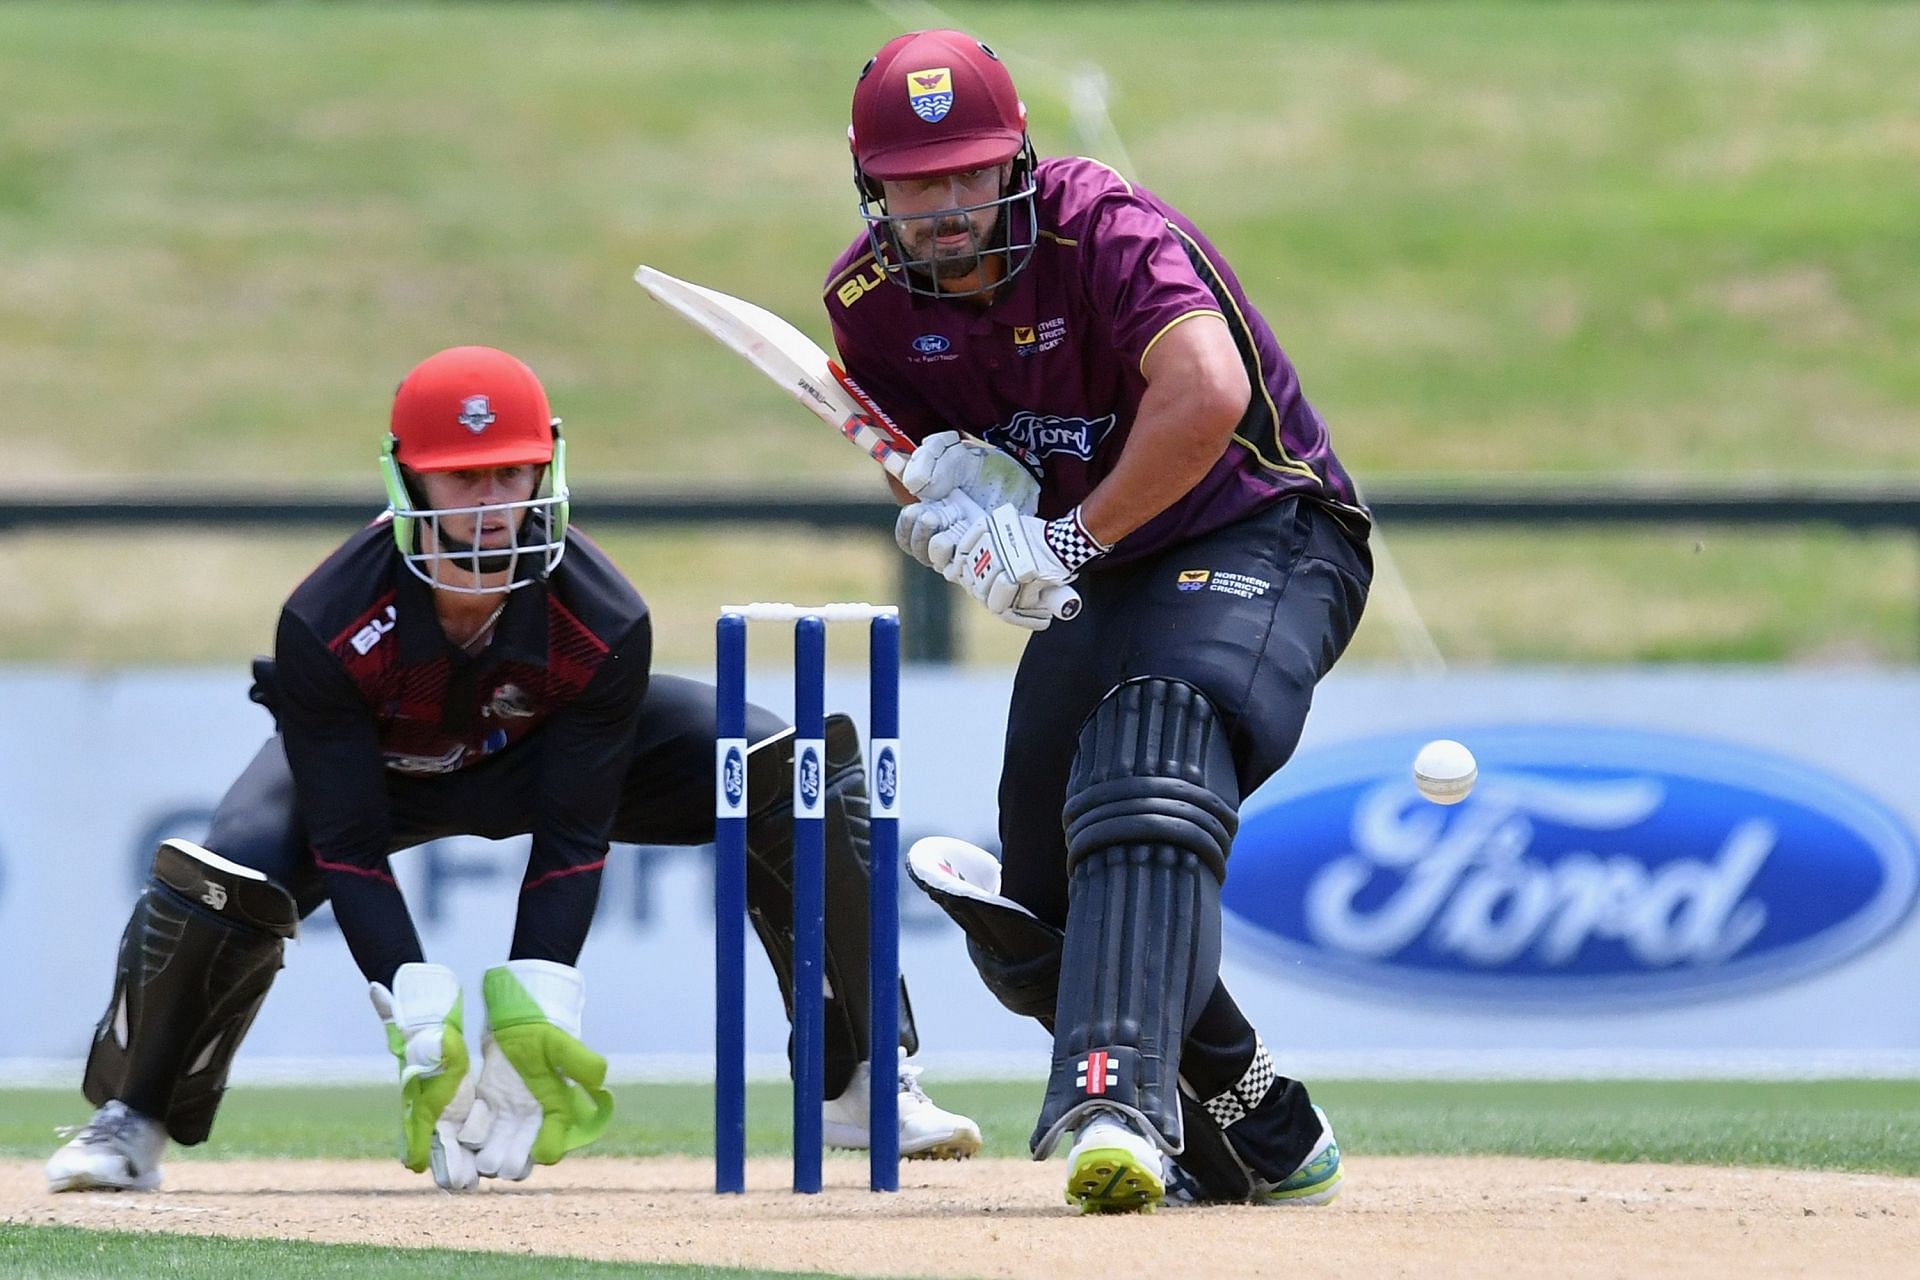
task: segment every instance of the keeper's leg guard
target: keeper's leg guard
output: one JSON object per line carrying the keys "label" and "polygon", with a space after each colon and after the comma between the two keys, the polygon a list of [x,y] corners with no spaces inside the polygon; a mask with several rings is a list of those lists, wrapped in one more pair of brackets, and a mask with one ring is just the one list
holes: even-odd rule
{"label": "keeper's leg guard", "polygon": [[1109,693],[1082,729],[1068,790],[1066,812],[1070,903],[1054,1026],[1055,1044],[1050,1086],[1030,1144],[1037,1160],[1049,1155],[1060,1136],[1103,1109],[1123,1115],[1173,1156],[1184,1150],[1179,1068],[1180,1046],[1218,978],[1221,885],[1237,820],[1238,786],[1225,731],[1203,693],[1181,681],[1148,677],[1127,681]]}
{"label": "keeper's leg guard", "polygon": [[294,936],[298,917],[292,897],[258,871],[237,865],[191,842],[172,838],[158,846],[148,886],[136,904],[121,941],[114,993],[94,1036],[83,1082],[84,1095],[98,1107],[116,1098],[135,1111],[163,1122],[172,1139],[190,1146],[206,1140],[220,1102],[233,1056],[281,967],[285,939]]}
{"label": "keeper's leg guard", "polygon": [[[828,989],[825,1010],[825,1094],[830,1100],[845,1092],[859,1064],[869,1058],[869,808],[858,730],[847,716],[835,714],[826,720],[826,873],[825,974]],[[789,732],[755,746],[748,756],[748,914],[773,966],[790,1019],[793,1011],[793,850],[792,784],[793,735]],[[900,984],[900,1041],[910,1055],[918,1050],[918,1041],[904,980]],[[876,1072],[885,1080],[895,1075],[893,1054],[883,1051]]]}

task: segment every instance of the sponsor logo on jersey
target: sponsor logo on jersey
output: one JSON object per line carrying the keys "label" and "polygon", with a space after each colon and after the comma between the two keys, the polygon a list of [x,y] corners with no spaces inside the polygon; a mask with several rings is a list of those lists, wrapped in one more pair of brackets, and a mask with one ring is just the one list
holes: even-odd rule
{"label": "sponsor logo on jersey", "polygon": [[849,308],[868,292],[881,286],[885,281],[885,270],[876,262],[870,261],[865,269],[847,278],[835,287],[835,295],[843,309]]}
{"label": "sponsor logo on jersey", "polygon": [[483,712],[484,716],[506,719],[511,718],[529,718],[536,714],[531,696],[518,685],[510,683],[496,688]]}
{"label": "sponsor logo on jersey", "polygon": [[917,116],[927,123],[936,123],[947,116],[955,100],[950,68],[942,67],[922,70],[908,73],[907,80],[910,106]]}
{"label": "sponsor logo on jersey", "polygon": [[1222,894],[1229,927],[1241,944],[1298,977],[1416,1001],[1514,1009],[1632,1010],[1748,992],[1804,979],[1879,944],[1911,919],[1920,889],[1920,850],[1910,829],[1871,796],[1787,757],[1691,736],[1566,724],[1477,730],[1480,783],[1466,801],[1448,809],[1417,795],[1404,764],[1432,733],[1357,741],[1300,757],[1250,802],[1234,847],[1234,871]]}
{"label": "sponsor logo on jersey", "polygon": [[432,775],[450,773],[459,769],[466,755],[465,744],[455,744],[439,756],[399,753],[385,753],[384,758],[385,768],[397,772],[412,775]]}
{"label": "sponsor logo on jersey", "polygon": [[481,434],[496,421],[496,415],[491,411],[489,398],[483,394],[464,398],[462,402],[462,409],[458,419],[465,428],[475,435]]}
{"label": "sponsor logo on jersey", "polygon": [[1011,452],[1016,447],[1041,460],[1055,454],[1065,454],[1088,460],[1115,423],[1117,418],[1112,413],[1098,419],[1045,415],[1021,411],[1007,425],[988,428],[984,437],[988,442]]}
{"label": "sponsor logo on jersey", "polygon": [[1197,592],[1204,588],[1211,575],[1208,569],[1180,570],[1176,582],[1177,589],[1182,592]]}
{"label": "sponsor logo on jersey", "polygon": [[358,655],[364,656],[372,650],[386,634],[392,631],[395,625],[396,611],[394,605],[387,605],[382,614],[370,619],[350,638],[350,645]]}
{"label": "sponsor logo on jersey", "polygon": [[937,334],[923,334],[913,340],[912,347],[915,351],[924,356],[931,356],[946,353],[952,344],[945,336]]}
{"label": "sponsor logo on jersey", "polygon": [[1047,352],[1061,345],[1066,339],[1066,321],[1064,316],[1042,320],[1035,326],[1014,326],[1013,333],[1015,354],[1023,357]]}

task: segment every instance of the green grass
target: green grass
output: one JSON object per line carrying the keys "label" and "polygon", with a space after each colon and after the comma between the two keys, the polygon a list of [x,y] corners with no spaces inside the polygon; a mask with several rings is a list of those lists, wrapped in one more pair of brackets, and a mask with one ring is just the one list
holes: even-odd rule
{"label": "green grass", "polygon": [[154,1280],[253,1280],[262,1275],[382,1280],[431,1274],[458,1275],[465,1280],[741,1280],[823,1274],[706,1267],[599,1262],[543,1255],[536,1257],[484,1252],[400,1248],[260,1239],[217,1238],[0,1223],[0,1250],[12,1280],[87,1280],[136,1276]]}
{"label": "green grass", "polygon": [[[1314,1096],[1334,1117],[1344,1150],[1356,1155],[1475,1154],[1730,1165],[1762,1165],[1920,1175],[1920,1083],[1909,1081],[1729,1082],[1725,1081],[1465,1082],[1379,1082],[1311,1081]],[[370,1088],[239,1089],[230,1094],[212,1144],[177,1152],[175,1158],[330,1157],[391,1158],[397,1102],[388,1089]],[[700,1085],[622,1085],[615,1124],[594,1150],[599,1155],[638,1156],[712,1151],[712,1090]],[[935,1081],[929,1083],[939,1100],[981,1122],[988,1155],[1023,1157],[1041,1091],[1037,1082]],[[87,1109],[76,1091],[0,1090],[0,1154],[34,1157],[51,1151],[53,1124],[83,1120]],[[789,1092],[782,1085],[755,1085],[749,1095],[749,1150],[764,1154],[787,1150]]]}
{"label": "green grass", "polygon": [[[15,488],[141,479],[288,486],[373,482],[372,454],[395,378],[419,356],[454,341],[494,341],[533,361],[569,422],[576,479],[598,483],[871,483],[870,466],[628,281],[642,259],[757,299],[824,337],[816,283],[856,227],[843,137],[853,73],[900,21],[875,6],[743,4],[234,5],[0,5],[0,375]],[[1198,218],[1271,320],[1361,479],[1540,475],[1716,479],[1911,474],[1920,462],[1920,253],[1910,214],[1920,203],[1920,9],[1886,3],[1452,3],[1103,5],[1098,22],[1059,6],[957,3],[945,7],[1007,53],[1044,154],[1088,149],[1068,110],[1068,70],[1097,64],[1135,176]],[[1760,555],[1700,561],[1678,593],[1657,544],[1511,535],[1475,542],[1486,572],[1453,571],[1448,537],[1398,535],[1415,594],[1455,656],[1563,660],[1908,660],[1913,652],[1913,552],[1893,539],[1775,538]],[[207,581],[237,617],[173,629],[168,601],[70,605],[121,554],[91,546],[81,568],[36,573],[13,535],[0,541],[0,579],[13,585],[0,658],[172,661],[245,657],[280,599],[287,566],[236,536]],[[892,593],[891,560],[818,545],[777,575],[781,595]],[[631,566],[664,599],[749,572],[680,538]],[[1011,640],[976,618],[978,657],[999,662]],[[1392,656],[1363,632],[1358,654]]]}

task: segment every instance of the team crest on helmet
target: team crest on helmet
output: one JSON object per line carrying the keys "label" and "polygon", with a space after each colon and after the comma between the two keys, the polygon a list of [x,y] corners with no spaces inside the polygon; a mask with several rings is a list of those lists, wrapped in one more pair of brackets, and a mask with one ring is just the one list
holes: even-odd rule
{"label": "team crest on helmet", "polygon": [[918,117],[929,123],[935,123],[945,118],[953,105],[954,95],[950,68],[943,67],[910,72],[907,76],[910,106]]}
{"label": "team crest on helmet", "polygon": [[462,401],[462,410],[458,418],[459,422],[475,435],[483,433],[496,419],[496,415],[491,411],[489,398],[485,395],[467,396]]}

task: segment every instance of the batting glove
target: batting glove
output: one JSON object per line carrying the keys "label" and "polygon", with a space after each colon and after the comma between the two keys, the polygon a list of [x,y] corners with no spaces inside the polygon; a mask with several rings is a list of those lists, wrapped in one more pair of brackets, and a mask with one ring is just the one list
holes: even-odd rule
{"label": "batting glove", "polygon": [[960,581],[989,612],[1016,627],[1035,631],[1047,629],[1053,615],[1041,601],[1046,592],[1074,581],[1081,566],[1109,549],[1088,535],[1078,509],[1050,522],[1022,513],[1010,505],[1002,505],[970,529],[957,551],[955,563],[961,566]]}
{"label": "batting glove", "polygon": [[473,1152],[480,1175],[523,1181],[536,1163],[549,1165],[600,1137],[612,1115],[613,1097],[604,1087],[607,1063],[579,1040],[584,1006],[584,979],[577,969],[553,961],[515,960],[485,972],[482,985],[490,1023],[483,1039],[483,1063],[472,1110],[459,1138]]}
{"label": "batting glove", "polygon": [[461,988],[457,976],[445,966],[410,962],[396,970],[392,990],[375,982],[368,987],[372,1003],[386,1025],[389,1048],[398,1060],[402,1099],[401,1162],[414,1173],[431,1169],[436,1183],[446,1190],[468,1190],[478,1184],[474,1157],[457,1139],[474,1099],[474,1085],[469,1073],[469,1055],[463,1032]]}
{"label": "batting glove", "polygon": [[901,484],[923,502],[932,502],[963,491],[983,512],[1011,503],[1023,514],[1031,515],[1037,508],[1041,484],[1018,458],[996,447],[962,437],[956,430],[931,434],[916,447],[900,477]]}
{"label": "batting glove", "polygon": [[897,519],[895,532],[896,542],[905,553],[924,566],[944,574],[954,555],[958,544],[972,522],[982,517],[981,511],[962,491],[937,500],[917,502],[902,508]]}

